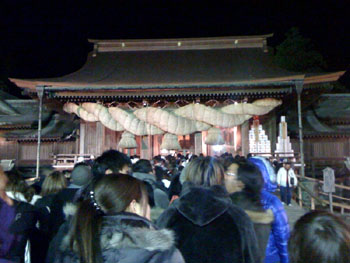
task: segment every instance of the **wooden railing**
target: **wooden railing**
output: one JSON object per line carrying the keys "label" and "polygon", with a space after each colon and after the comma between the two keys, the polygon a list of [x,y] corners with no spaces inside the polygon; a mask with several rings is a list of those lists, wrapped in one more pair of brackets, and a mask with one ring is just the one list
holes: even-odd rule
{"label": "wooden railing", "polygon": [[72,169],[76,163],[94,159],[94,155],[90,154],[55,154],[57,155],[52,155],[52,164],[54,168],[59,169]]}
{"label": "wooden railing", "polygon": [[[325,183],[321,180],[309,177],[302,178],[301,176],[297,175],[299,179],[298,190],[298,194],[299,204],[302,208],[304,206],[303,201],[302,195],[302,191],[306,192],[310,197],[311,202],[310,207],[311,210],[315,210],[317,204],[323,206],[329,206],[330,210],[333,211],[333,207],[340,208],[341,214],[344,214],[346,210],[350,211],[350,199],[338,195],[333,193],[324,193],[321,186]],[[304,183],[303,179],[317,183],[316,188],[317,191],[315,192],[307,187]],[[335,184],[335,188],[342,189],[350,191],[350,187],[342,185]],[[329,197],[329,200],[322,199],[320,196],[325,196]],[[333,199],[340,200],[340,202],[333,201]]]}

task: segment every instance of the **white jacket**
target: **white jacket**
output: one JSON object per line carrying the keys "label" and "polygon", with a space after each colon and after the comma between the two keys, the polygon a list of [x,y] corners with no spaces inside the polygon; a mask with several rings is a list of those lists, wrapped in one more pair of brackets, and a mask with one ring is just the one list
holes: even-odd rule
{"label": "white jacket", "polygon": [[[287,187],[287,170],[283,167],[282,167],[278,170],[277,177],[277,184],[283,187]],[[290,187],[295,186],[297,186],[298,182],[297,178],[292,168],[291,167],[288,171],[289,185]],[[291,184],[291,178],[294,178],[294,185]]]}

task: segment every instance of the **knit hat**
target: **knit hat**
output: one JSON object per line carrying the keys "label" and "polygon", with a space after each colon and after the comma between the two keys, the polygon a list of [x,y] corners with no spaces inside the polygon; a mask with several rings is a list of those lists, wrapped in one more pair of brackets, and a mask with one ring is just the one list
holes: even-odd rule
{"label": "knit hat", "polygon": [[82,186],[83,186],[89,183],[92,177],[92,173],[90,167],[89,167],[85,165],[78,165],[80,166],[76,166],[73,170],[70,177],[71,179],[71,183],[75,185]]}

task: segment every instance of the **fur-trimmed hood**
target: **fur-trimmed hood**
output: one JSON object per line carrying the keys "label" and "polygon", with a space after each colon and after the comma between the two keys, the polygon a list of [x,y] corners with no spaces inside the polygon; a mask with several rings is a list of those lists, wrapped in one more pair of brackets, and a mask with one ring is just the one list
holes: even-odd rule
{"label": "fur-trimmed hood", "polygon": [[[165,229],[158,230],[151,222],[144,218],[132,213],[123,212],[117,215],[110,216],[110,215],[103,216],[102,226],[100,238],[102,251],[110,249],[137,248],[144,249],[150,251],[156,251],[154,250],[165,251],[171,249],[174,245],[174,235],[171,230]],[[66,217],[72,216],[76,213],[77,207],[76,205],[70,203],[65,206],[64,210]],[[63,250],[69,249],[69,242],[71,233],[67,233],[63,239],[61,246],[62,251]]]}
{"label": "fur-trimmed hood", "polygon": [[270,224],[273,222],[274,218],[273,213],[271,209],[267,209],[269,210],[261,211],[244,210],[250,218],[254,224]]}
{"label": "fur-trimmed hood", "polygon": [[233,203],[243,209],[250,218],[254,224],[271,224],[274,220],[273,210],[269,209],[265,210],[262,204],[261,205],[257,205],[252,199],[250,194],[243,191],[239,191],[241,192],[237,192],[230,194],[230,197]]}

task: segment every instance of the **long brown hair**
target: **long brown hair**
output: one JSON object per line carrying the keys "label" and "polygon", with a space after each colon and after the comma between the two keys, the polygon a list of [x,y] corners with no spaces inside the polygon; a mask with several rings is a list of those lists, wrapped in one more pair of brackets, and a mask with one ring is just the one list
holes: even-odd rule
{"label": "long brown hair", "polygon": [[44,196],[49,194],[53,194],[58,192],[67,187],[67,181],[63,173],[58,171],[54,171],[46,177],[43,183],[41,192],[41,196]]}
{"label": "long brown hair", "polygon": [[148,203],[147,192],[142,182],[128,175],[122,174],[112,174],[103,176],[96,181],[92,183],[90,196],[79,204],[77,213],[74,217],[71,232],[70,246],[72,250],[75,245],[77,245],[80,256],[83,260],[84,263],[98,263],[102,262],[100,242],[100,235],[103,215],[113,215],[122,212],[124,212],[133,200],[137,201],[139,203]]}

